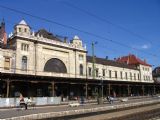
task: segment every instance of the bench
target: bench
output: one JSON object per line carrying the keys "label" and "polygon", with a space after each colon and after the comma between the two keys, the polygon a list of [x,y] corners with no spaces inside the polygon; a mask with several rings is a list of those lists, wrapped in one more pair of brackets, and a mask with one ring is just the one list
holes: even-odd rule
{"label": "bench", "polygon": [[18,110],[22,110],[26,109],[26,104],[23,102],[18,103],[16,105],[16,109]]}
{"label": "bench", "polygon": [[29,101],[28,103],[27,101],[27,106],[29,107],[33,107],[31,108],[35,109],[36,103],[35,101]]}
{"label": "bench", "polygon": [[76,107],[80,106],[80,103],[78,102],[70,102],[69,105],[71,107]]}
{"label": "bench", "polygon": [[122,97],[121,102],[127,102],[128,100],[128,98],[123,98]]}

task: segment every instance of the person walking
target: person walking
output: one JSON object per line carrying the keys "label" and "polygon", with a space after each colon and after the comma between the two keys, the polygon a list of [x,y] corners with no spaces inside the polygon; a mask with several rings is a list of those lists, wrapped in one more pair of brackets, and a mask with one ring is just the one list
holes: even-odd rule
{"label": "person walking", "polygon": [[24,105],[25,109],[26,111],[27,109],[27,104],[25,103],[23,95],[20,93],[20,107],[23,107]]}

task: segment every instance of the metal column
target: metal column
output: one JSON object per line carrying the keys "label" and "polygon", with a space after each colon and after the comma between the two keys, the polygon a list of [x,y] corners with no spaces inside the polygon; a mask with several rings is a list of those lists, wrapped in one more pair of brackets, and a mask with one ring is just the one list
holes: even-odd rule
{"label": "metal column", "polygon": [[8,98],[9,97],[10,85],[10,81],[7,81],[7,93],[6,97]]}
{"label": "metal column", "polygon": [[154,84],[153,89],[154,89],[153,93],[155,96],[156,92],[155,85]]}
{"label": "metal column", "polygon": [[52,95],[54,98],[55,94],[55,83],[54,82],[50,83],[52,84]]}
{"label": "metal column", "polygon": [[144,85],[142,85],[142,94],[144,97]]}
{"label": "metal column", "polygon": [[128,96],[130,96],[130,85],[128,85]]}
{"label": "metal column", "polygon": [[85,95],[87,100],[88,98],[88,84],[86,82],[86,88],[85,86],[86,90],[85,88]]}
{"label": "metal column", "polygon": [[110,97],[110,84],[108,84],[108,89],[109,91],[108,92]]}

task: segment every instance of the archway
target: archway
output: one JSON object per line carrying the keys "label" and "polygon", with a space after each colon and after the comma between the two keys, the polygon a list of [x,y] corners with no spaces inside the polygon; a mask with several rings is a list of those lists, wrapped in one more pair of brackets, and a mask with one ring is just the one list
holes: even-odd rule
{"label": "archway", "polygon": [[47,61],[44,67],[44,71],[46,72],[50,72],[63,73],[67,73],[67,70],[65,64],[60,60],[56,58],[51,58],[51,59]]}

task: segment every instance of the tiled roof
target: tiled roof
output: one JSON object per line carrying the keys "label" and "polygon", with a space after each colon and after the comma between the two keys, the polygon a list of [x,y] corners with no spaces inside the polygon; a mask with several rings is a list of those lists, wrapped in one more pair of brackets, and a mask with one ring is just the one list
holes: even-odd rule
{"label": "tiled roof", "polygon": [[160,67],[156,67],[152,72],[153,74],[153,76],[160,76]]}
{"label": "tiled roof", "polygon": [[[102,58],[99,58],[95,57],[95,63],[105,65],[112,66],[125,68],[132,69],[137,69],[135,67],[127,65],[126,63],[122,63],[114,61],[115,60],[110,60]],[[93,60],[92,56],[87,56],[87,62],[88,62],[92,63],[93,61]]]}
{"label": "tiled roof", "polygon": [[147,63],[145,62],[147,61],[144,61],[134,55],[130,54],[131,55],[121,57],[116,60],[118,62],[123,63],[127,63],[129,65],[141,65],[139,64],[147,66],[152,66]]}
{"label": "tiled roof", "polygon": [[53,40],[62,42],[62,40],[61,40],[55,36],[51,33],[44,29],[40,29],[39,31],[38,29],[38,33],[37,31],[35,35],[39,34],[41,37],[41,35],[45,38],[52,39]]}

